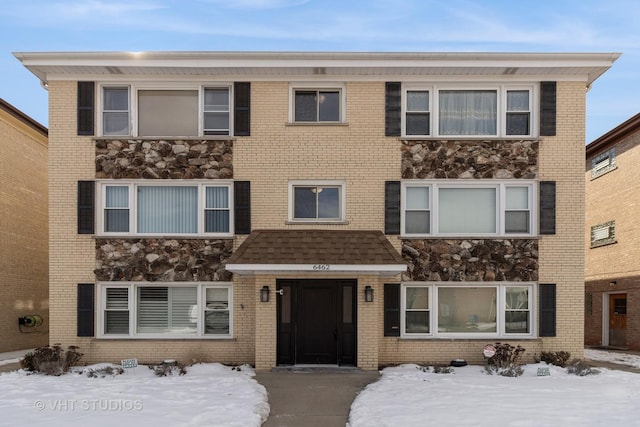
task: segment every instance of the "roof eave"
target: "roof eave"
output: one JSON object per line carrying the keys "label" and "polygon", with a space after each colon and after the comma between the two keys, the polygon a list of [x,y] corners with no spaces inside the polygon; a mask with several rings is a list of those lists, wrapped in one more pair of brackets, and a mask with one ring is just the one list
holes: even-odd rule
{"label": "roof eave", "polygon": [[384,68],[400,70],[404,68],[422,69],[427,76],[432,69],[469,70],[476,68],[493,69],[496,76],[515,72],[519,69],[534,70],[548,70],[577,69],[589,85],[607,70],[620,57],[619,53],[436,53],[416,52],[412,53],[362,52],[32,52],[17,52],[13,54],[27,68],[45,82],[53,69],[62,74],[81,74],[87,67],[122,68],[130,67],[149,69],[171,68],[176,70],[237,69],[297,68],[312,69],[355,69],[372,70]]}
{"label": "roof eave", "polygon": [[586,155],[587,157],[601,151],[605,148],[616,143],[630,134],[640,130],[640,112],[601,136],[586,146]]}

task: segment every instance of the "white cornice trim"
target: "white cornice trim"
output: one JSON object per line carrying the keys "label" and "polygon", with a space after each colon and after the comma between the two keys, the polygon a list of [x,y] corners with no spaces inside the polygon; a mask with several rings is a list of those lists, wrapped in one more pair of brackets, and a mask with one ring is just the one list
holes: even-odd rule
{"label": "white cornice trim", "polygon": [[253,80],[257,78],[280,79],[285,75],[297,79],[335,79],[344,74],[348,80],[372,76],[403,79],[407,77],[450,76],[454,75],[508,78],[529,76],[535,79],[547,78],[551,75],[571,76],[590,84],[609,68],[619,57],[620,53],[393,53],[339,52],[36,52],[30,53],[18,52],[13,54],[27,68],[42,80],[46,81],[72,75],[85,78],[131,76],[145,76],[149,78],[163,76],[244,76]]}
{"label": "white cornice trim", "polygon": [[355,265],[333,264],[226,264],[225,269],[231,272],[242,275],[261,273],[310,272],[319,274],[326,273],[376,273],[382,275],[396,275],[407,270],[406,264],[361,264]]}

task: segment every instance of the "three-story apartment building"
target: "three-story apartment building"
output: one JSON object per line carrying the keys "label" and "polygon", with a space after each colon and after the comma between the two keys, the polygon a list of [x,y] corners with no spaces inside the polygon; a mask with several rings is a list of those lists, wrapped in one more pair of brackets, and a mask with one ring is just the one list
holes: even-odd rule
{"label": "three-story apartment building", "polygon": [[51,340],[80,346],[90,361],[136,357],[145,362],[167,358],[254,364],[259,369],[296,364],[340,364],[369,369],[400,362],[447,361],[457,357],[480,363],[482,346],[499,340],[522,344],[531,355],[542,350],[567,350],[579,358],[583,349],[584,193],[583,170],[586,89],[618,59],[615,54],[175,52],[140,53],[19,53],[15,56],[48,86],[50,103]]}
{"label": "three-story apartment building", "polygon": [[0,97],[0,272],[0,352],[23,350],[45,345],[48,341],[48,250],[47,227],[47,128],[4,100]]}
{"label": "three-story apartment building", "polygon": [[640,273],[638,266],[640,229],[638,225],[639,181],[636,158],[640,155],[640,114],[636,114],[586,146],[585,183],[586,187],[585,306],[585,345],[600,346],[640,351],[640,288],[638,280]]}

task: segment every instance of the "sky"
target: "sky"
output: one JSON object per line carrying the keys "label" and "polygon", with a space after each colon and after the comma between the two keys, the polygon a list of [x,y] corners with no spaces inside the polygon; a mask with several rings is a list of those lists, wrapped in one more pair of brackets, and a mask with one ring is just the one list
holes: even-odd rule
{"label": "sky", "polygon": [[37,79],[13,56],[12,52],[119,51],[331,51],[374,52],[615,52],[623,53],[610,70],[597,80],[587,94],[587,116],[586,143],[592,141],[636,114],[640,111],[640,3],[635,0],[540,0],[534,1],[493,0],[112,0],[0,0],[0,97],[44,125],[48,125],[47,94]]}

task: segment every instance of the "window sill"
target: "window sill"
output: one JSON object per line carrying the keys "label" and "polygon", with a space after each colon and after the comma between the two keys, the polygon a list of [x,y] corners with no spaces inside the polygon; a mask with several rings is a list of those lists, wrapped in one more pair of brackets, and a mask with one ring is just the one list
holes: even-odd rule
{"label": "window sill", "polygon": [[591,181],[592,181],[607,174],[616,170],[617,170],[617,166],[612,166],[614,167],[607,168],[600,171],[597,174],[593,175],[592,173]]}
{"label": "window sill", "polygon": [[290,126],[294,127],[301,126],[318,126],[322,127],[327,126],[331,127],[332,126],[349,126],[349,122],[288,122],[284,124],[286,125],[284,126]]}
{"label": "window sill", "polygon": [[470,141],[468,142],[485,141],[535,141],[539,140],[539,137],[533,136],[511,136],[507,137],[503,136],[468,136],[464,135],[458,136],[421,136],[418,135],[414,136],[403,136],[397,137],[402,141],[456,141],[463,142]]}
{"label": "window sill", "polygon": [[179,337],[163,335],[163,336],[154,337],[124,336],[98,336],[94,338],[101,340],[122,340],[131,341],[138,340],[143,341],[156,340],[160,340],[164,341],[166,340],[189,341],[214,340],[217,341],[237,341],[237,337],[212,337],[208,336],[194,337]]}
{"label": "window sill", "polygon": [[225,135],[190,136],[142,136],[120,135],[106,135],[102,136],[94,136],[93,140],[123,140],[148,141],[167,140],[196,141],[208,140],[219,141],[230,141],[236,140],[237,136]]}
{"label": "window sill", "polygon": [[202,240],[206,239],[211,240],[219,240],[234,239],[235,235],[226,235],[222,236],[214,235],[209,236],[203,235],[131,235],[109,234],[95,234],[92,236],[96,238],[107,239],[171,239],[194,240]]}
{"label": "window sill", "polygon": [[405,341],[409,342],[418,341],[439,341],[443,342],[460,341],[466,341],[470,342],[492,340],[525,340],[529,341],[542,339],[542,337],[532,336],[510,336],[504,335],[500,336],[496,335],[485,335],[481,337],[471,337],[467,335],[467,336],[456,337],[452,336],[426,337],[409,337],[405,336],[397,337],[385,337],[388,338],[394,338],[398,341]]}
{"label": "window sill", "polygon": [[617,242],[617,240],[612,240],[608,241],[605,241],[592,243],[590,247],[590,249],[592,249],[610,245],[618,243]]}
{"label": "window sill", "polygon": [[538,235],[523,235],[517,234],[519,235],[400,235],[399,238],[405,240],[449,240],[453,239],[474,240],[496,240],[519,239],[537,240],[541,237]]}
{"label": "window sill", "polygon": [[285,225],[300,225],[304,226],[313,225],[348,225],[350,221],[285,221]]}

